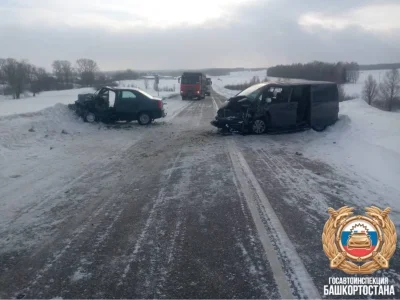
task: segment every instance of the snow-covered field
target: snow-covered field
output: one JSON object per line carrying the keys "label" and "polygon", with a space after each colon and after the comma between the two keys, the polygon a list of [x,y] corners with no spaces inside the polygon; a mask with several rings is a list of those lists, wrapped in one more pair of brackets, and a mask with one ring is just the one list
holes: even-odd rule
{"label": "snow-covered field", "polygon": [[[227,97],[232,97],[240,91],[230,90],[225,88],[224,86],[232,84],[239,84],[243,83],[248,82],[256,75],[262,82],[266,77],[266,70],[261,70],[259,71],[249,71],[231,72],[230,75],[222,76],[211,76],[213,83],[213,89],[218,93]],[[345,93],[350,96],[357,98],[361,98],[361,93],[364,82],[370,74],[379,82],[381,81],[384,75],[387,70],[376,70],[372,71],[360,71],[360,76],[358,82],[355,84],[344,84]],[[272,77],[268,76],[268,80],[279,80],[279,78]],[[289,81],[296,81],[296,79],[292,79]],[[290,79],[283,79],[286,80]]]}
{"label": "snow-covered field", "polygon": [[71,104],[77,99],[77,95],[81,94],[94,92],[92,88],[82,88],[80,89],[76,89],[57,91],[51,91],[43,92],[33,97],[28,93],[20,99],[12,99],[8,96],[4,96],[0,95],[0,116],[4,116],[8,115],[28,113],[36,112],[55,105],[59,103],[64,104]]}
{"label": "snow-covered field", "polygon": [[[159,87],[160,91],[159,92],[155,91],[153,85],[155,80],[149,79],[148,82],[148,88],[145,87],[145,80],[141,79],[137,80],[126,80],[118,82],[120,87],[133,87],[138,88],[154,96],[161,97],[170,97],[174,95],[180,95],[180,85],[177,79],[165,79],[161,78],[159,83]],[[168,89],[168,91],[163,91],[164,88]]]}
{"label": "snow-covered field", "polygon": [[243,83],[248,82],[256,75],[260,80],[264,80],[266,77],[266,70],[261,70],[259,71],[249,71],[231,72],[230,75],[218,76],[209,76],[212,80],[212,86],[214,90],[218,93],[227,97],[232,97],[240,91],[230,90],[223,87],[229,84],[239,84]]}
{"label": "snow-covered field", "polygon": [[355,84],[346,84],[344,85],[345,93],[350,96],[352,96],[356,98],[360,98],[363,85],[368,76],[371,75],[377,80],[378,84],[379,84],[388,70],[372,70],[370,71],[360,71],[360,76],[358,82]]}

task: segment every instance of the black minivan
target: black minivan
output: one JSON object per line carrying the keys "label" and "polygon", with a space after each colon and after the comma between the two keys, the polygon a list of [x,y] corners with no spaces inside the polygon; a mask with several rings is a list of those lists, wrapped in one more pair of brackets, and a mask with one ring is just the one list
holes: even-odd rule
{"label": "black minivan", "polygon": [[244,90],[235,96],[227,100],[218,111],[215,119],[210,123],[216,127],[228,131],[234,131],[251,132],[257,134],[261,134],[271,129],[312,128],[317,131],[322,131],[328,126],[333,124],[337,121],[339,112],[339,96],[337,83],[327,82],[302,81],[298,80],[295,82],[267,82],[254,85]]}

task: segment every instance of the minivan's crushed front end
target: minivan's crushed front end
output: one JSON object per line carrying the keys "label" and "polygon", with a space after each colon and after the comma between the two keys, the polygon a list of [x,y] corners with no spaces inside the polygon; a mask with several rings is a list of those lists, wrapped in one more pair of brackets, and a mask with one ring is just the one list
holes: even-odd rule
{"label": "minivan's crushed front end", "polygon": [[248,125],[251,118],[251,114],[249,112],[247,108],[243,108],[243,106],[237,104],[241,98],[234,98],[236,97],[230,99],[221,106],[218,110],[215,119],[211,121],[211,125],[223,130],[228,131],[242,131],[246,130],[246,126]]}

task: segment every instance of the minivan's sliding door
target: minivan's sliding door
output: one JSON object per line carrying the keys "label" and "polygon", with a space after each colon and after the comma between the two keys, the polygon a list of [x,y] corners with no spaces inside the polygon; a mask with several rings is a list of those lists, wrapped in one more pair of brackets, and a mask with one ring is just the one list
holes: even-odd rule
{"label": "minivan's sliding door", "polygon": [[269,110],[271,118],[271,125],[274,127],[288,127],[296,125],[297,113],[297,102],[290,102],[290,96],[292,91],[292,87],[270,87],[269,91],[273,93],[272,101],[269,106]]}

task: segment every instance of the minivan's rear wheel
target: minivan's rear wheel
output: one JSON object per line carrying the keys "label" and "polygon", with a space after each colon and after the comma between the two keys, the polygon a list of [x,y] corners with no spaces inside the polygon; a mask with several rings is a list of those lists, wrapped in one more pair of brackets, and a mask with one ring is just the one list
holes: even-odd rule
{"label": "minivan's rear wheel", "polygon": [[84,116],[84,121],[90,123],[92,123],[96,121],[96,116],[95,114],[91,112],[87,112]]}
{"label": "minivan's rear wheel", "polygon": [[140,125],[146,125],[150,124],[152,120],[149,114],[147,113],[141,113],[139,116],[138,121]]}
{"label": "minivan's rear wheel", "polygon": [[259,119],[255,121],[254,122],[252,125],[252,132],[256,134],[261,134],[265,133],[266,129],[266,124],[264,120],[260,119]]}
{"label": "minivan's rear wheel", "polygon": [[322,125],[315,125],[311,128],[314,130],[318,132],[321,132],[325,130],[326,128],[326,126]]}

